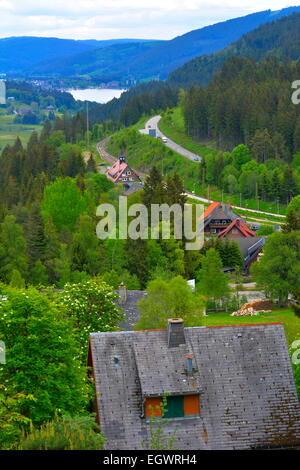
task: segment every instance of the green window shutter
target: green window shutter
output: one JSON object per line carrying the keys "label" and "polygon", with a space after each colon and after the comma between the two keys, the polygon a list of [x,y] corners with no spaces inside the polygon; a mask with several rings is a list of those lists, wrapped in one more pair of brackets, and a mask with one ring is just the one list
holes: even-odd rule
{"label": "green window shutter", "polygon": [[184,417],[184,397],[182,396],[168,396],[167,399],[167,404],[166,406],[167,410],[165,414],[164,413],[164,418],[169,418]]}

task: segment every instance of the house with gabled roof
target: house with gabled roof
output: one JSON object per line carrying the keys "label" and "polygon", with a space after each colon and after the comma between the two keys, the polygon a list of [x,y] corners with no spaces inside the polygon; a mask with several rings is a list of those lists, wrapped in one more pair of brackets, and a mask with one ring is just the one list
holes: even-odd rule
{"label": "house with gabled roof", "polygon": [[221,232],[231,224],[237,216],[236,215],[229,206],[223,203],[217,202],[212,202],[206,209],[201,217],[204,219],[204,231],[205,235],[216,235]]}
{"label": "house with gabled roof", "polygon": [[115,184],[122,183],[126,189],[130,188],[134,184],[141,183],[141,180],[137,173],[130,167],[126,161],[126,158],[122,153],[115,162],[105,173],[107,177]]}
{"label": "house with gabled roof", "polygon": [[[159,330],[94,333],[90,335],[88,364],[95,383],[97,416],[102,431],[107,439],[106,450],[132,450],[149,448],[152,423],[160,423],[163,414],[164,419],[163,432],[166,438],[175,435],[175,447],[181,450],[214,450],[278,448],[300,447],[300,407],[293,376],[283,324],[259,324],[211,327],[184,327],[182,319],[169,319],[167,329]],[[161,404],[166,398],[167,404],[164,410]]]}
{"label": "house with gabled roof", "polygon": [[238,217],[236,217],[224,230],[220,231],[217,235],[219,238],[222,237],[228,237],[232,238],[243,237],[255,237],[255,233],[251,230],[250,229],[242,219]]}

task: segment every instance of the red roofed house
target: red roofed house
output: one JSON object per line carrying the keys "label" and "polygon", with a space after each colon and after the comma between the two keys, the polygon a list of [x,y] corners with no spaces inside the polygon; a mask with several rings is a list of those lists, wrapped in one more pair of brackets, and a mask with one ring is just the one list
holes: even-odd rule
{"label": "red roofed house", "polygon": [[141,183],[141,179],[127,163],[124,155],[120,155],[119,159],[106,171],[106,176],[112,181],[116,184],[122,183],[128,189],[132,184],[137,183]]}
{"label": "red roofed house", "polygon": [[231,224],[237,216],[233,212],[230,207],[222,203],[218,202],[214,202],[208,207],[207,207],[203,214],[204,222],[204,229],[205,235],[216,235],[221,232]]}
{"label": "red roofed house", "polygon": [[248,271],[251,264],[256,261],[263,248],[265,241],[265,237],[257,237],[253,231],[249,229],[245,222],[232,211],[230,207],[222,203],[214,202],[203,212],[204,224],[204,232],[206,236],[215,236],[225,242],[226,238],[231,238],[235,240],[239,246],[242,255],[244,260],[244,270]]}
{"label": "red roofed house", "polygon": [[243,220],[238,217],[232,221],[230,225],[226,227],[223,231],[219,232],[217,236],[220,238],[227,237],[231,238],[246,237],[254,237],[256,236],[254,232],[248,228],[248,227],[243,221]]}

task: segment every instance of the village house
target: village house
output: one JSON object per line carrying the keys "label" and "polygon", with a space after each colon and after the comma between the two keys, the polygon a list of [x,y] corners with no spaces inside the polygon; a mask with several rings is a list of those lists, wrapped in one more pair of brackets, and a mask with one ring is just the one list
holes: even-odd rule
{"label": "village house", "polygon": [[134,170],[130,167],[126,161],[126,158],[122,153],[119,158],[105,173],[108,178],[116,184],[122,183],[127,190],[133,185],[137,183],[141,183],[141,179]]}
{"label": "village house", "polygon": [[230,207],[225,204],[218,202],[212,202],[206,209],[203,214],[204,222],[204,232],[206,236],[216,235],[221,232],[231,224],[237,216],[233,212]]}
{"label": "village house", "polygon": [[161,405],[164,397],[167,401],[163,431],[165,437],[170,437],[175,433],[175,447],[181,450],[213,450],[281,448],[300,447],[300,408],[293,376],[283,324],[262,324],[210,327],[184,327],[182,319],[169,319],[167,329],[161,330],[94,333],[90,335],[88,362],[94,380],[96,397],[95,401],[98,419],[101,429],[107,439],[106,450],[131,450],[149,448],[153,420],[159,424],[162,413]]}
{"label": "village house", "polygon": [[[205,211],[203,215],[204,221],[204,233],[207,238],[213,236],[225,242],[226,238],[234,239],[238,245],[244,260],[243,270],[248,273],[251,264],[257,260],[261,252],[265,243],[265,238],[256,236],[255,232],[250,229],[242,218],[236,215],[229,206],[218,202],[213,202]],[[235,268],[232,266],[226,266],[226,269],[231,268]]]}
{"label": "village house", "polygon": [[251,237],[255,237],[255,232],[252,231],[241,218],[237,217],[223,230],[217,233],[218,238],[223,237],[234,238],[243,237],[247,238]]}

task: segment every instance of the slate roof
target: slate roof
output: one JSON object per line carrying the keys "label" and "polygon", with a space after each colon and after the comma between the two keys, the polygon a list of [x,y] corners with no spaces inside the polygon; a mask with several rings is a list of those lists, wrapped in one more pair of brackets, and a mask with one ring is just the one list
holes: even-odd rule
{"label": "slate roof", "polygon": [[216,219],[228,219],[233,220],[237,217],[229,206],[223,203],[217,202],[213,202],[204,212],[201,217],[204,218],[204,227],[205,227],[209,224],[211,220]]}
{"label": "slate roof", "polygon": [[[150,335],[146,335],[143,342],[134,342],[133,345],[138,373],[141,386],[142,395],[146,397],[157,396],[161,396],[165,393],[172,395],[182,395],[199,393],[201,389],[199,376],[193,377],[189,377],[186,372],[186,356],[193,354],[188,346],[184,345],[174,348],[168,348],[164,337],[160,336],[153,343],[153,339]],[[153,370],[153,363],[160,365]]]}
{"label": "slate roof", "polygon": [[214,449],[244,449],[266,447],[300,446],[300,410],[283,325],[279,324],[207,327],[184,328],[186,345],[166,349],[168,337],[167,330],[96,333],[90,335],[89,364],[93,366],[100,426],[107,440],[106,448],[111,450],[142,449],[149,445],[149,425],[143,417],[143,400],[146,395],[160,394],[168,390],[178,394],[189,392],[192,386],[183,382],[183,357],[187,352],[192,352],[194,367],[193,373],[195,390],[200,390],[200,417],[169,419],[164,429],[164,435],[171,435],[177,428],[175,447],[181,450]]}

